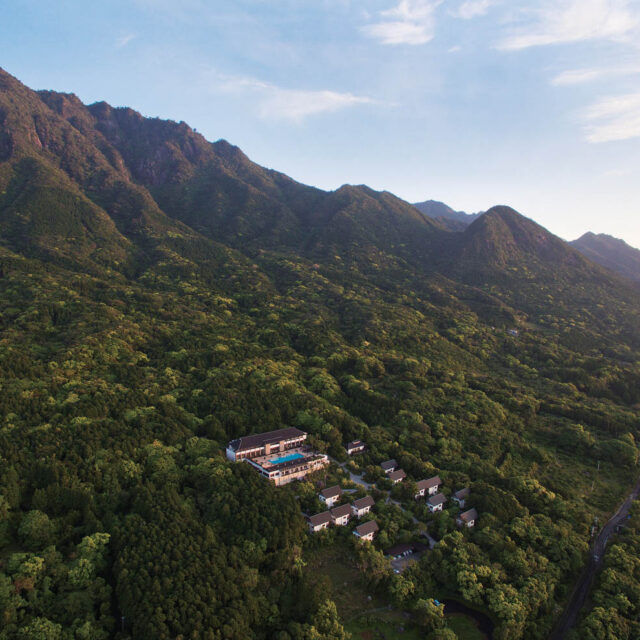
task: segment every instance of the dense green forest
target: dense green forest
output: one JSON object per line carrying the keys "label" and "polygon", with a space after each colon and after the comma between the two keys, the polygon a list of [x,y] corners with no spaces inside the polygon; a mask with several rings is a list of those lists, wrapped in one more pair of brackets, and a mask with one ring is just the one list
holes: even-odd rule
{"label": "dense green forest", "polygon": [[[393,195],[351,185],[327,194],[255,165],[227,142],[208,143],[185,124],[150,119],[100,103],[86,107],[73,95],[31,91],[0,69],[0,639],[203,638],[245,640],[339,640],[347,637],[331,585],[313,571],[306,558],[347,537],[366,588],[413,616],[433,638],[452,637],[430,608],[433,597],[454,596],[487,613],[496,625],[494,638],[546,638],[583,564],[594,519],[606,520],[637,475],[640,404],[640,292],[636,285],[592,263],[568,245],[507,207],[496,207],[459,233],[447,231]],[[245,465],[228,463],[223,450],[229,439],[286,426],[301,427],[315,447],[344,462],[346,441],[362,438],[369,449],[351,466],[377,485],[379,537],[373,546],[360,549],[341,531],[311,538],[301,511],[319,506],[313,496],[325,482],[345,479],[336,465],[306,482],[275,489]],[[635,528],[613,547],[584,625],[593,638],[635,637],[634,594],[640,583],[633,560]],[[439,473],[446,493],[468,485],[480,517],[474,530],[457,531],[453,508],[433,517],[413,498],[410,483]],[[416,534],[411,512],[440,543],[403,574],[393,574],[379,550]],[[408,474],[409,483],[390,492],[406,511],[383,503],[390,488],[377,464],[393,456]]]}

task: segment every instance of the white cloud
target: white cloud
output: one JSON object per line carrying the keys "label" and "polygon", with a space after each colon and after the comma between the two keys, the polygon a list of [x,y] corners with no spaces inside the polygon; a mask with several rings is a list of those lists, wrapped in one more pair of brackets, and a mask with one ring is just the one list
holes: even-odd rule
{"label": "white cloud", "polygon": [[640,137],[640,92],[623,95],[608,97],[600,100],[584,111],[583,118],[587,124],[586,131],[586,140],[592,143],[598,143],[623,140]]}
{"label": "white cloud", "polygon": [[124,47],[137,37],[136,34],[131,33],[120,36],[115,43],[116,48],[122,48]]}
{"label": "white cloud", "polygon": [[533,24],[526,27],[505,38],[497,47],[504,50],[518,50],[530,47],[600,39],[613,40],[627,40],[640,24],[639,13],[630,8],[632,3],[628,0],[556,0],[552,2],[547,1],[542,8],[530,10],[522,15],[533,15]]}
{"label": "white cloud", "polygon": [[308,90],[284,88],[252,78],[219,76],[218,86],[220,90],[233,92],[248,91],[256,96],[258,113],[261,118],[273,120],[289,120],[295,122],[301,122],[307,117],[324,113],[331,113],[353,106],[367,104],[375,104],[374,100],[365,96],[359,96],[349,93],[342,93],[329,90]]}
{"label": "white cloud", "polygon": [[459,18],[467,20],[475,18],[486,14],[491,7],[495,4],[495,0],[467,0],[458,7],[458,9],[452,14]]}
{"label": "white cloud", "polygon": [[434,13],[436,8],[441,4],[443,0],[400,0],[394,8],[380,12],[380,21],[376,23],[362,27],[362,31],[368,36],[377,40],[384,44],[396,45],[400,44],[415,45],[425,44],[433,39],[435,26]]}
{"label": "white cloud", "polygon": [[597,80],[629,75],[640,74],[640,65],[623,66],[616,68],[592,68],[569,70],[560,73],[553,78],[551,83],[556,86],[563,86],[585,84]]}

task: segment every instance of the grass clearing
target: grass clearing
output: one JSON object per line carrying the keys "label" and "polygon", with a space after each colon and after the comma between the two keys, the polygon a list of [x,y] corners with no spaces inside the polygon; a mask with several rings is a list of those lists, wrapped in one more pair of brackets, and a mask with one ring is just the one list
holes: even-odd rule
{"label": "grass clearing", "polygon": [[409,617],[407,615],[397,611],[389,611],[368,615],[364,615],[356,619],[345,625],[345,629],[352,634],[354,640],[376,640],[381,637],[387,640],[424,640],[424,633],[411,624]]}
{"label": "grass clearing", "polygon": [[477,623],[470,617],[461,613],[454,613],[449,615],[445,614],[447,625],[451,630],[455,632],[459,640],[487,640],[487,636],[477,627]]}

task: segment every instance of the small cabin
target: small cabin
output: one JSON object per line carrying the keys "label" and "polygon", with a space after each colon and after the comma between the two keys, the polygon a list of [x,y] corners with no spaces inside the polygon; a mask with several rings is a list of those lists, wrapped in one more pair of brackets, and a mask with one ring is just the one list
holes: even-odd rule
{"label": "small cabin", "polygon": [[452,499],[458,504],[460,508],[464,508],[467,500],[470,494],[470,488],[464,488],[457,491],[452,495]]}
{"label": "small cabin", "polygon": [[381,463],[381,465],[380,465],[383,470],[387,475],[391,473],[397,469],[398,464],[397,464],[396,460],[392,459]]}
{"label": "small cabin", "polygon": [[365,450],[366,446],[364,442],[360,440],[356,440],[348,443],[346,447],[347,453],[349,455],[353,455],[361,452]]}
{"label": "small cabin", "polygon": [[427,500],[427,505],[431,513],[444,510],[442,509],[447,500],[446,496],[442,493],[438,493]]}
{"label": "small cabin", "polygon": [[325,489],[320,492],[319,497],[321,501],[325,503],[328,507],[332,507],[338,502],[340,501],[342,494],[342,490],[340,486],[336,485]]}
{"label": "small cabin", "polygon": [[308,524],[311,532],[317,532],[323,529],[328,528],[332,521],[331,512],[328,511],[308,517]]}
{"label": "small cabin", "polygon": [[456,520],[457,525],[460,527],[465,527],[469,528],[474,527],[476,522],[478,518],[478,513],[476,509],[472,508],[460,514]]}
{"label": "small cabin", "polygon": [[353,533],[357,537],[361,540],[373,541],[375,535],[379,529],[378,525],[376,521],[372,520],[365,523],[356,527]]}
{"label": "small cabin", "polygon": [[398,469],[388,474],[388,478],[394,483],[392,484],[397,484],[403,481],[406,477],[406,473],[402,469]]}
{"label": "small cabin", "polygon": [[344,526],[348,524],[351,513],[351,504],[346,504],[333,508],[330,510],[332,521],[335,526]]}
{"label": "small cabin", "polygon": [[355,500],[351,505],[352,512],[355,517],[360,518],[370,512],[371,508],[376,504],[374,500],[371,496],[367,496],[360,499]]}

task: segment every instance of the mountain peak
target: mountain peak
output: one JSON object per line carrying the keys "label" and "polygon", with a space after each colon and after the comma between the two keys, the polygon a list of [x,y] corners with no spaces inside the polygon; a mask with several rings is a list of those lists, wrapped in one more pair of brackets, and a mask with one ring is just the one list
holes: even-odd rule
{"label": "mountain peak", "polygon": [[633,280],[640,281],[640,250],[629,245],[623,240],[607,234],[588,232],[570,244],[588,258],[596,262]]}

